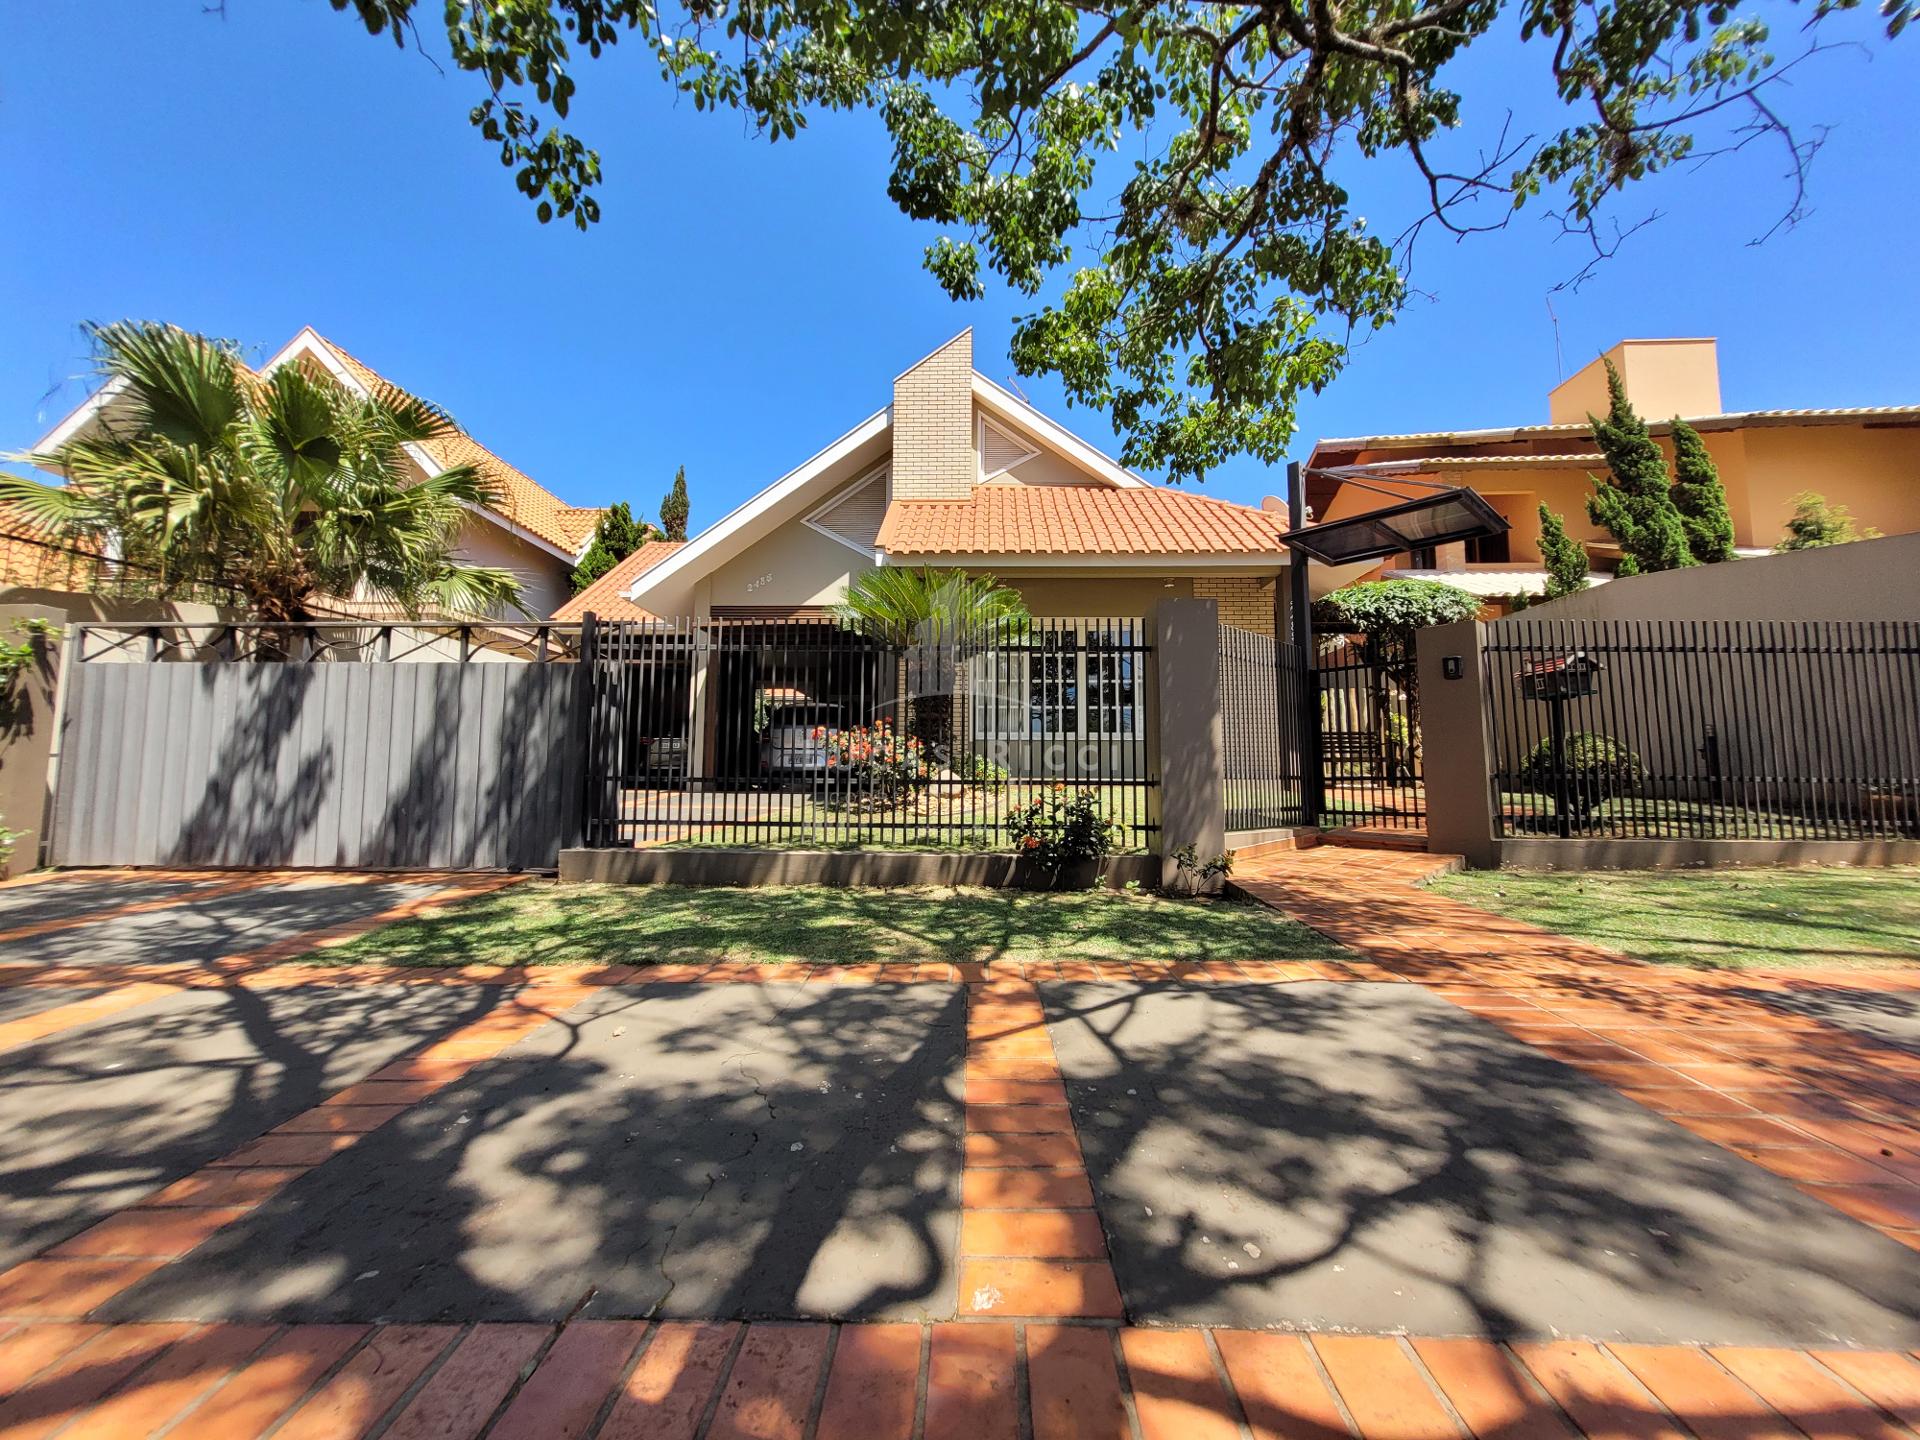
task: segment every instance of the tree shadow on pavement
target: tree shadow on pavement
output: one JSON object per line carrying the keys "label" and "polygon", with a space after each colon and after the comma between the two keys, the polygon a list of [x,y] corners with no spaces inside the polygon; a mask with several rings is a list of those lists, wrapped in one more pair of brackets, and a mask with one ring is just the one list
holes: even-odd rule
{"label": "tree shadow on pavement", "polygon": [[1152,1322],[1523,1337],[1862,1345],[1904,1349],[1920,1342],[1920,1256],[1412,984],[1179,985],[1045,984],[1051,1025],[1130,1318]]}

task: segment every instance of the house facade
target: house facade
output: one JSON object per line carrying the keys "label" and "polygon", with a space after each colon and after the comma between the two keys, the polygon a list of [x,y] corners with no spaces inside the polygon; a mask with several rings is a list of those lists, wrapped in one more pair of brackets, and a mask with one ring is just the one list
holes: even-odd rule
{"label": "house facade", "polygon": [[[1504,536],[1388,557],[1374,573],[1389,578],[1434,578],[1460,585],[1496,603],[1513,594],[1537,595],[1544,590],[1538,509],[1542,503],[1562,517],[1569,534],[1584,545],[1599,580],[1620,558],[1612,537],[1589,521],[1584,500],[1607,467],[1593,442],[1588,416],[1605,413],[1608,404],[1604,362],[1599,358],[1549,392],[1547,424],[1321,439],[1308,462],[1307,498],[1318,520],[1341,520],[1421,495],[1434,483],[1468,486],[1479,492],[1512,526]],[[1920,405],[1849,409],[1728,411],[1722,405],[1716,343],[1713,339],[1625,339],[1604,354],[1621,372],[1629,398],[1671,460],[1670,420],[1680,416],[1700,433],[1725,486],[1738,548],[1750,554],[1767,553],[1782,537],[1796,494],[1811,490],[1850,510],[1857,523],[1891,535],[1920,531]]]}
{"label": "house facade", "polygon": [[881,406],[820,451],[684,545],[651,544],[555,612],[557,617],[795,620],[821,619],[857,576],[880,565],[931,565],[991,574],[1020,593],[1035,616],[1141,616],[1165,598],[1213,598],[1228,624],[1272,634],[1277,579],[1287,563],[1284,514],[1148,483],[974,369],[971,330],[959,335],[898,376]]}
{"label": "house facade", "polygon": [[[501,567],[517,576],[528,613],[545,617],[571,593],[571,572],[590,543],[603,510],[572,506],[464,432],[405,447],[417,480],[459,464],[471,465],[490,481],[500,498],[493,505],[474,506],[454,545],[454,558],[465,563]],[[17,517],[0,516],[0,586],[44,591],[85,590],[102,557],[77,556]],[[300,365],[364,397],[407,393],[314,329],[306,326],[258,369],[263,376],[286,364]],[[118,381],[101,387],[34,445],[42,453],[112,423],[123,404]],[[335,609],[383,619],[355,597],[336,597]]]}

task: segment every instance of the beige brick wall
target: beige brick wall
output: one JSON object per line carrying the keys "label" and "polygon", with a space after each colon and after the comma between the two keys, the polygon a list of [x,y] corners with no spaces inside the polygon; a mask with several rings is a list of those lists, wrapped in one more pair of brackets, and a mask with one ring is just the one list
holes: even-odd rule
{"label": "beige brick wall", "polygon": [[971,330],[965,331],[894,381],[892,421],[893,433],[892,496],[901,499],[966,499],[977,475],[973,430]]}
{"label": "beige brick wall", "polygon": [[1221,623],[1268,636],[1274,634],[1275,579],[1250,576],[1197,577],[1192,584],[1195,599],[1212,599],[1218,602]]}

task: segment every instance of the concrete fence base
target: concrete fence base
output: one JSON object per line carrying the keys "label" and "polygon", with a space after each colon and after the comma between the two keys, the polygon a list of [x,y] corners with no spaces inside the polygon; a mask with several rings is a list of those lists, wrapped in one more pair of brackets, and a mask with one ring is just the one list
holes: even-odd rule
{"label": "concrete fence base", "polygon": [[[784,851],[741,849],[574,849],[559,851],[559,878],[562,883],[600,883],[633,885],[750,886],[821,885],[851,887],[959,886],[1005,888],[1024,884],[1025,871],[1013,855],[996,853],[847,851]],[[1098,885],[1116,890],[1132,882],[1151,887],[1160,881],[1160,858],[1156,855],[1109,856]]]}
{"label": "concrete fence base", "polygon": [[1742,840],[1625,838],[1509,839],[1495,840],[1495,863],[1506,868],[1559,871],[1755,867],[1790,865],[1887,866],[1920,864],[1920,840],[1872,839],[1848,840]]}

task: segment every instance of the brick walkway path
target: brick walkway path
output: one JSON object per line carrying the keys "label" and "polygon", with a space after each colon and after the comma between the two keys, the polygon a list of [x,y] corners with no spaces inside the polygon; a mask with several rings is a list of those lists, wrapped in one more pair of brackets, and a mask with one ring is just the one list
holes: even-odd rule
{"label": "brick walkway path", "polygon": [[[1249,867],[1242,886],[1356,949],[1359,961],[995,966],[621,966],[527,971],[492,1010],[195,1173],[0,1275],[0,1440],[15,1436],[344,1437],[677,1437],[1199,1440],[1424,1440],[1428,1437],[1920,1436],[1920,1358],[1902,1354],[1321,1335],[1127,1327],[1035,983],[1045,979],[1380,980],[1420,983],[1870,1224],[1920,1248],[1919,1058],[1735,994],[1726,979],[1658,970],[1406,887],[1433,866],[1427,857],[1347,850],[1298,852]],[[190,1250],[303,1173],[562,1014],[597,986],[693,981],[963,982],[969,993],[959,1321],[935,1325],[609,1321],[461,1326],[98,1324],[88,1317],[111,1297]],[[132,966],[113,978],[78,966],[7,975],[0,983],[257,986],[503,980],[500,972],[343,971],[287,966],[273,953],[194,972]],[[1853,973],[1819,983],[1915,989],[1915,979]],[[1739,977],[1744,988],[1809,982]]]}
{"label": "brick walkway path", "polygon": [[808,1440],[1235,1440],[1526,1440],[1582,1433],[1591,1437],[1910,1437],[1920,1421],[1920,1359],[1897,1354],[1543,1342],[1501,1347],[1484,1341],[973,1321],[933,1325],[586,1321],[569,1325],[389,1326],[24,1325],[0,1335],[0,1435],[80,1438],[164,1435],[202,1440],[477,1440]]}

